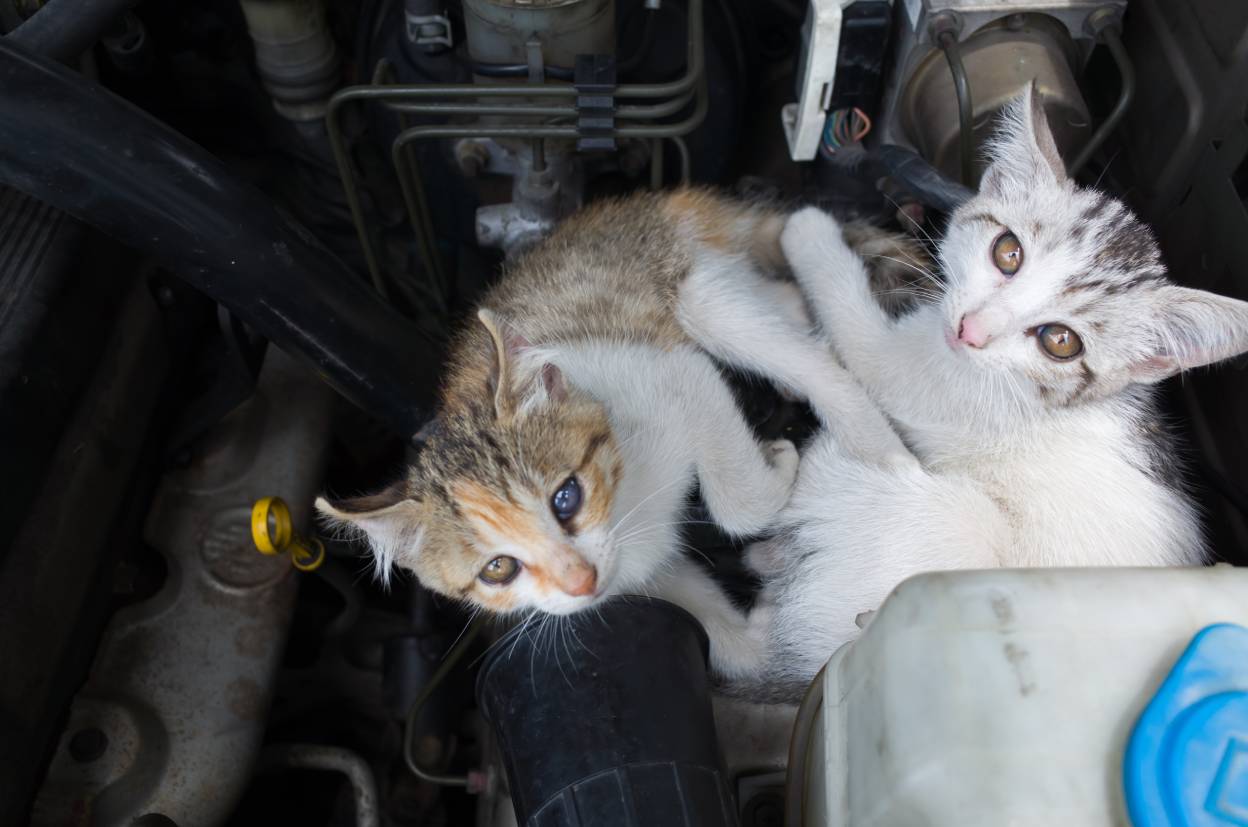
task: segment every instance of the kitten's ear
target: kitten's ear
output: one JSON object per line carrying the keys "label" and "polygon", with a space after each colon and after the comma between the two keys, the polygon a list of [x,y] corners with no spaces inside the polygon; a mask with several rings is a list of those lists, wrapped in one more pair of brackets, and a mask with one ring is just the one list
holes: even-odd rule
{"label": "kitten's ear", "polygon": [[980,185],[980,192],[1000,197],[1008,197],[1034,188],[1038,185],[1064,184],[1068,179],[1065,165],[1059,153],[1045,114],[1042,97],[1032,80],[1022,94],[1004,107],[998,133],[988,145],[990,165],[983,174]]}
{"label": "kitten's ear", "polygon": [[1215,363],[1248,352],[1248,302],[1238,300],[1205,291],[1174,286],[1167,286],[1156,291],[1155,338],[1158,343],[1155,351],[1130,367],[1133,381],[1144,383],[1158,382],[1181,371]]}
{"label": "kitten's ear", "polygon": [[318,497],[315,504],[323,521],[337,528],[357,533],[367,539],[374,556],[376,575],[388,585],[392,568],[397,563],[412,561],[419,552],[423,539],[423,510],[420,502],[407,495],[405,486],[401,481],[374,495],[331,501],[324,497]]}
{"label": "kitten's ear", "polygon": [[522,409],[548,400],[561,401],[566,397],[566,387],[561,373],[555,365],[532,359],[533,346],[492,311],[486,308],[479,308],[477,317],[489,333],[494,351],[494,360],[491,375],[496,413],[499,419],[509,419]]}

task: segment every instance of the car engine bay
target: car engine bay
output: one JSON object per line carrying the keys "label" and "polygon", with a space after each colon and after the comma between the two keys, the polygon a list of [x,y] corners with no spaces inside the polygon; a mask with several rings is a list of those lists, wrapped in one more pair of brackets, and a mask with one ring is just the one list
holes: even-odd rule
{"label": "car engine bay", "polygon": [[[793,824],[785,789],[796,707],[721,696],[705,674],[705,634],[678,612],[646,614],[628,646],[611,650],[609,624],[586,621],[570,637],[487,623],[404,575],[382,584],[360,538],[318,525],[312,502],[325,491],[353,495],[389,483],[420,448],[452,332],[499,273],[583,205],[632,191],[699,185],[782,206],[808,202],[930,242],[978,183],[994,115],[1034,80],[1073,178],[1124,198],[1155,230],[1175,282],[1248,299],[1248,190],[1248,7],[1205,0],[681,0],[0,0],[0,418],[10,436],[0,534],[0,825],[302,825]],[[1248,564],[1248,360],[1166,385],[1164,411],[1185,437],[1189,485],[1220,563]],[[595,714],[610,708],[615,735],[672,741],[679,778],[629,780],[654,809],[621,821],[538,812],[544,796],[584,770],[563,753],[598,755],[608,764],[638,760],[628,747],[592,736]],[[810,409],[757,377],[733,375],[736,398],[759,438],[803,440],[817,427]],[[743,544],[710,525],[693,495],[682,540],[727,591],[748,606],[759,584],[740,559]],[[616,709],[620,694],[579,696],[569,690],[588,669],[651,701]],[[665,682],[697,689],[692,702]]]}

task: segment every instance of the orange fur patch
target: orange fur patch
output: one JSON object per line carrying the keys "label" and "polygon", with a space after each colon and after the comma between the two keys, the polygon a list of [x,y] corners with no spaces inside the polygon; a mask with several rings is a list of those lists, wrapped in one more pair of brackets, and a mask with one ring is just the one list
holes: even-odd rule
{"label": "orange fur patch", "polygon": [[514,593],[507,589],[487,586],[475,588],[476,601],[494,612],[503,613],[508,612],[515,608],[516,599]]}
{"label": "orange fur patch", "polygon": [[[535,518],[521,506],[502,499],[487,489],[475,483],[458,483],[451,488],[463,515],[474,532],[486,543],[505,541],[516,544],[542,559],[542,563],[527,560],[526,568],[540,590],[563,592],[569,594],[583,594],[586,583],[594,569],[567,543],[554,543]],[[481,602],[493,610],[504,611],[495,604],[504,603],[498,595],[508,593],[507,589],[477,589]]]}
{"label": "orange fur patch", "polygon": [[456,499],[461,511],[476,534],[486,541],[504,538],[525,547],[539,548],[547,543],[545,534],[529,512],[521,506],[504,500],[477,483],[457,483],[452,488],[452,494]]}
{"label": "orange fur patch", "polygon": [[709,194],[693,190],[680,190],[668,197],[665,208],[675,220],[693,229],[698,241],[716,250],[727,252],[734,248],[733,240],[727,233],[739,216],[739,209]]}
{"label": "orange fur patch", "polygon": [[587,496],[581,511],[576,520],[577,529],[584,530],[607,524],[610,517],[610,508],[612,500],[612,490],[613,482],[609,480],[600,463],[594,462],[582,468],[580,472],[586,480]]}
{"label": "orange fur patch", "polygon": [[576,596],[581,596],[591,593],[596,582],[596,570],[582,561],[574,551],[569,550],[569,555],[575,558],[576,562],[563,568],[557,575],[540,566],[530,566],[529,571],[541,592],[557,591]]}

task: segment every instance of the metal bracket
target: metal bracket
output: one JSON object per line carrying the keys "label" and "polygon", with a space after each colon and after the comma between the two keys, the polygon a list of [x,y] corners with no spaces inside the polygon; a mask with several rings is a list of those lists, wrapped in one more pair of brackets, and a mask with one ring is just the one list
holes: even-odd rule
{"label": "metal bracket", "polygon": [[450,48],[454,46],[450,19],[443,13],[439,14],[422,15],[406,12],[405,16],[407,35],[409,41],[418,46],[429,46],[440,45]]}
{"label": "metal bracket", "polygon": [[784,106],[780,113],[792,161],[812,161],[818,150],[835,81],[844,7],[849,5],[855,0],[811,0],[803,30],[804,52],[801,68],[798,101]]}
{"label": "metal bracket", "polygon": [[614,54],[577,55],[574,72],[574,85],[577,91],[576,104],[577,114],[577,151],[615,151],[618,145],[614,135],[615,123],[615,93],[617,88],[616,63]]}

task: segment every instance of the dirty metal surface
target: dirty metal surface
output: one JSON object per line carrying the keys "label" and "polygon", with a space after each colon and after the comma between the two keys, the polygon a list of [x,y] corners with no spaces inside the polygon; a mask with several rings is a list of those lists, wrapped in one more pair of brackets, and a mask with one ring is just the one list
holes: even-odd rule
{"label": "dirty metal surface", "polygon": [[245,789],[258,753],[292,611],[298,574],[284,557],[263,557],[253,547],[249,532],[250,504],[264,495],[279,495],[289,502],[297,523],[307,527],[312,499],[321,482],[327,455],[331,393],[326,386],[271,347],[255,397],[228,416],[198,450],[188,466],[165,475],[148,517],[145,539],[166,558],[169,573],[161,590],[147,600],[118,611],[106,629],[88,680],[78,694],[33,811],[33,825],[128,825],[139,816],[160,814],[182,827],[214,825],[225,821]]}

